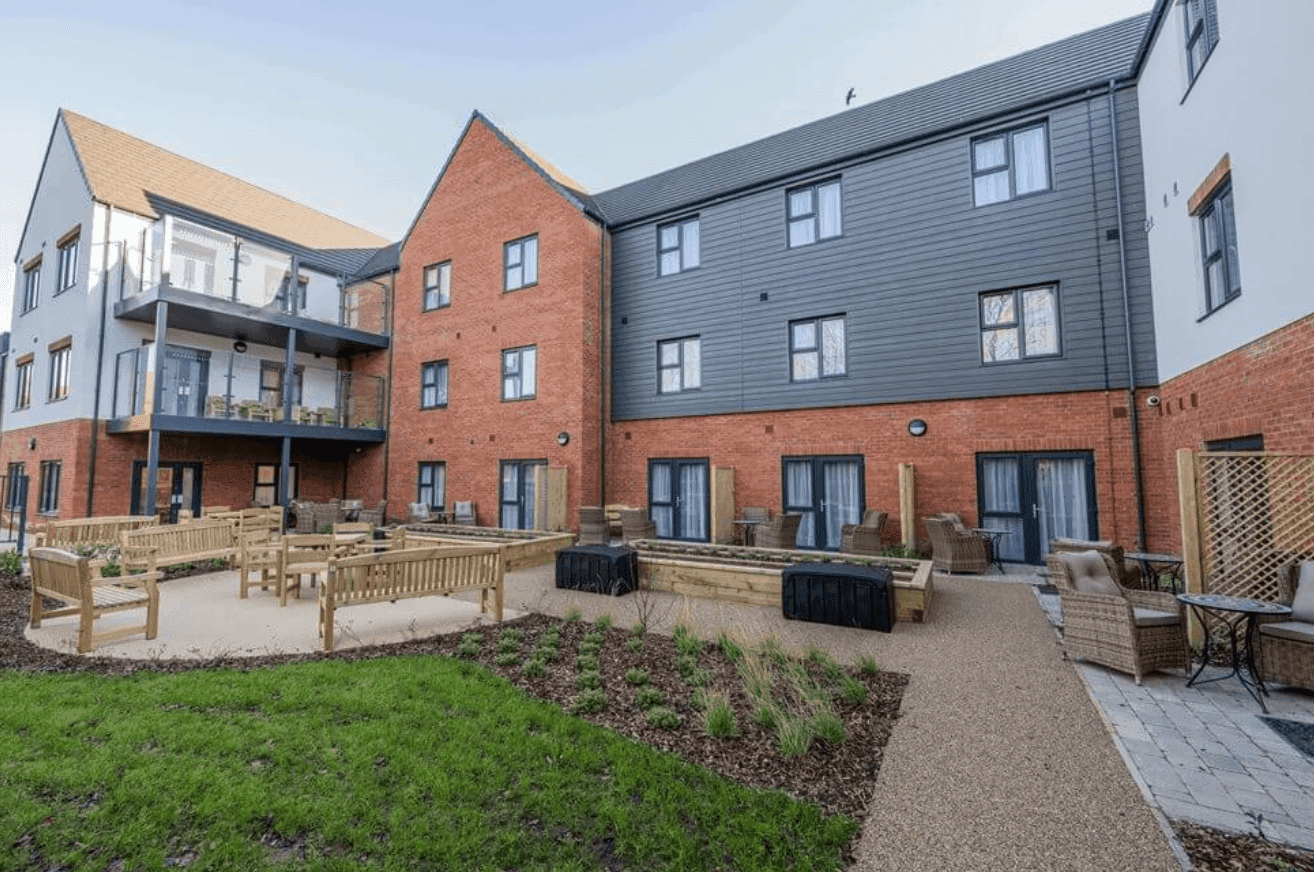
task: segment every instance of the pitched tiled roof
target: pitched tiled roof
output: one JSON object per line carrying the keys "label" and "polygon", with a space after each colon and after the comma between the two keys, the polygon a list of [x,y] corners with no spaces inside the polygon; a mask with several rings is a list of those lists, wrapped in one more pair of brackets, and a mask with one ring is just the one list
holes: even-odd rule
{"label": "pitched tiled roof", "polygon": [[168,151],[63,108],[60,114],[69,132],[94,199],[140,215],[157,216],[151,196],[186,205],[309,248],[328,249],[376,248],[388,244],[386,239],[251,184]]}
{"label": "pitched tiled roof", "polygon": [[610,226],[627,224],[852,159],[1036,105],[1131,75],[1149,19],[1148,13],[1080,34],[894,96],[882,99],[592,196]]}

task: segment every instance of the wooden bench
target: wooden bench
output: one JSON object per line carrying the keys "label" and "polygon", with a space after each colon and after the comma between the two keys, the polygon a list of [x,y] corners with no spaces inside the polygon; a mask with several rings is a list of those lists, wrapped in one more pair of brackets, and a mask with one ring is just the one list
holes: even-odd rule
{"label": "wooden bench", "polygon": [[121,516],[108,516],[51,521],[44,530],[36,532],[35,543],[36,547],[55,547],[72,551],[80,547],[111,546],[119,543],[121,531],[158,526],[157,516],[137,515]]}
{"label": "wooden bench", "polygon": [[325,651],[333,651],[334,620],[336,609],[341,607],[427,596],[445,596],[460,590],[479,590],[481,611],[489,611],[488,599],[491,592],[493,620],[500,622],[503,617],[504,591],[504,567],[502,550],[496,546],[473,546],[467,547],[412,548],[339,559],[332,563],[319,597],[319,629]]}
{"label": "wooden bench", "polygon": [[[157,637],[159,596],[157,585],[158,573],[151,572],[129,577],[99,578],[99,561],[93,574],[93,562],[64,550],[48,547],[34,547],[29,554],[32,582],[30,621],[32,629],[39,628],[43,619],[77,614],[79,618],[77,649],[79,653],[88,653],[98,643],[141,633],[149,640]],[[147,612],[145,624],[118,628],[100,633],[93,633],[94,620],[104,614],[144,607]],[[58,600],[65,607],[45,610],[44,598]]]}
{"label": "wooden bench", "polygon": [[209,559],[221,559],[231,562],[238,551],[235,526],[230,520],[201,519],[185,524],[162,526],[121,532],[120,562],[126,573],[141,570],[154,572],[171,565]]}

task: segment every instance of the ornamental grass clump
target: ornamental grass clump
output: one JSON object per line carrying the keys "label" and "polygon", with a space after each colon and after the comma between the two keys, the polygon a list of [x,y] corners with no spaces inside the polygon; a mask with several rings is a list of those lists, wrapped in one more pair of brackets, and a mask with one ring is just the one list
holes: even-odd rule
{"label": "ornamental grass clump", "polygon": [[627,670],[625,677],[627,683],[633,686],[638,686],[645,685],[649,679],[649,675],[647,671],[641,668],[636,667]]}
{"label": "ornamental grass clump", "polygon": [[880,669],[874,657],[867,654],[859,656],[855,661],[856,667],[866,675],[873,676],[879,673]]}
{"label": "ornamental grass clump", "polygon": [[477,657],[484,641],[484,634],[477,632],[468,632],[463,634],[457,650],[459,656],[470,659]]}
{"label": "ornamental grass clump", "polygon": [[575,659],[575,666],[577,671],[581,672],[598,671],[600,667],[599,659],[596,654],[578,654]]}
{"label": "ornamental grass clump", "polygon": [[865,703],[868,696],[867,686],[860,680],[851,676],[843,676],[839,684],[839,695],[845,702],[858,705]]}
{"label": "ornamental grass clump", "polygon": [[574,713],[595,713],[603,710],[606,706],[607,702],[605,693],[599,688],[595,687],[581,690],[571,708]]}
{"label": "ornamental grass clump", "polygon": [[811,726],[808,720],[792,715],[784,715],[779,720],[776,726],[776,748],[784,757],[793,757],[802,756],[809,751],[813,737]]}
{"label": "ornamental grass clump", "polygon": [[599,631],[605,631],[613,627],[614,619],[608,612],[598,617],[595,621],[595,625]]}
{"label": "ornamental grass clump", "polygon": [[576,687],[581,690],[594,689],[600,689],[602,684],[600,672],[595,671],[580,672],[576,677]]}
{"label": "ornamental grass clump", "polygon": [[522,668],[522,671],[525,676],[531,678],[540,678],[546,676],[546,666],[545,661],[535,656],[526,662]]}
{"label": "ornamental grass clump", "polygon": [[741,733],[734,710],[726,693],[722,692],[705,694],[706,706],[703,717],[703,729],[706,734],[715,738],[738,737]]}
{"label": "ornamental grass clump", "polygon": [[727,659],[735,663],[739,663],[744,655],[743,648],[725,632],[721,632],[718,636],[717,642],[718,646]]}
{"label": "ornamental grass clump", "polygon": [[500,651],[494,656],[494,661],[498,666],[507,667],[519,664],[520,660],[519,654],[515,651]]}
{"label": "ornamental grass clump", "polygon": [[758,703],[754,708],[751,717],[753,724],[765,730],[774,730],[779,722],[781,714],[778,706],[772,701]]}
{"label": "ornamental grass clump", "polygon": [[846,738],[846,732],[844,724],[840,717],[832,711],[815,712],[810,721],[810,727],[812,732],[816,737],[832,744],[842,744]]}
{"label": "ornamental grass clump", "polygon": [[570,607],[565,613],[564,620],[569,623],[575,623],[580,621],[583,615],[582,610],[578,607]]}

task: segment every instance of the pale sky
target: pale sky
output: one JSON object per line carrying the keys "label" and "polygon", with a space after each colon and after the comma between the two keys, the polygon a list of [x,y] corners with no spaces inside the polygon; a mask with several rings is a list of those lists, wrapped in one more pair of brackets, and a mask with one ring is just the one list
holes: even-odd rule
{"label": "pale sky", "polygon": [[1153,0],[721,0],[502,2],[481,3],[312,0],[152,0],[111,3],[48,1],[0,5],[0,325],[8,329],[19,238],[57,110],[62,106],[392,239],[403,235],[473,109],[479,109],[591,191],[603,190],[841,111],[850,87],[862,104],[1151,9]]}

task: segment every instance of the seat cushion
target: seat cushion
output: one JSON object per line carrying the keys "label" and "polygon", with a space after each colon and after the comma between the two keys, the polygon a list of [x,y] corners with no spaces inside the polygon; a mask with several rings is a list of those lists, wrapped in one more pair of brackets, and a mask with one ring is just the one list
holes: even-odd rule
{"label": "seat cushion", "polygon": [[1314,561],[1306,561],[1301,564],[1296,580],[1296,589],[1292,605],[1292,616],[1294,620],[1314,623]]}
{"label": "seat cushion", "polygon": [[1134,623],[1139,627],[1147,627],[1170,626],[1178,624],[1180,620],[1178,613],[1165,612],[1141,608],[1133,608]]}
{"label": "seat cushion", "polygon": [[1064,565],[1069,575],[1073,587],[1077,592],[1119,596],[1121,592],[1117,584],[1111,577],[1103,556],[1098,551],[1091,550],[1079,552],[1058,553],[1058,558]]}
{"label": "seat cushion", "polygon": [[1298,621],[1266,623],[1258,626],[1260,634],[1314,645],[1314,623]]}

